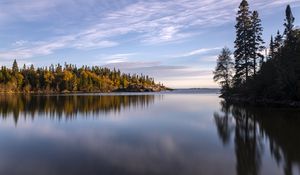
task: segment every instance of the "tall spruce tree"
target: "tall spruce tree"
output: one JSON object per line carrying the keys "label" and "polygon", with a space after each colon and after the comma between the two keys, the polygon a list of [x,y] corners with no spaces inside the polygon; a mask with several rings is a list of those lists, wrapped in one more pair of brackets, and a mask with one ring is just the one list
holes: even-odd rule
{"label": "tall spruce tree", "polygon": [[286,10],[286,17],[284,25],[285,27],[285,28],[284,34],[287,38],[293,29],[294,27],[294,23],[293,25],[295,19],[292,13],[290,5],[287,5]]}
{"label": "tall spruce tree", "polygon": [[269,59],[274,59],[274,42],[272,34],[271,37],[269,47]]}
{"label": "tall spruce tree", "polygon": [[253,62],[251,64],[253,70],[253,74],[256,75],[257,69],[257,65],[258,61],[257,60],[259,59],[261,63],[262,63],[264,59],[264,55],[261,53],[264,51],[265,47],[264,45],[265,43],[263,40],[262,36],[263,28],[261,24],[261,20],[257,11],[253,11],[251,18],[251,33],[250,38],[251,36],[251,43],[249,49],[251,49],[251,57]]}
{"label": "tall spruce tree", "polygon": [[213,71],[214,76],[213,79],[221,85],[223,94],[227,93],[231,86],[232,78],[232,74],[233,64],[231,56],[231,51],[226,47],[224,48],[223,48],[217,60],[217,65],[214,72]]}
{"label": "tall spruce tree", "polygon": [[251,19],[250,17],[251,13],[249,10],[249,5],[247,1],[246,0],[242,0],[237,13],[236,22],[235,29],[236,27],[236,32],[235,49],[234,53],[235,59],[235,71],[236,69],[235,78],[234,77],[236,86],[239,86],[244,82],[248,80],[250,74],[251,62],[250,60],[251,56],[250,44],[251,36]]}

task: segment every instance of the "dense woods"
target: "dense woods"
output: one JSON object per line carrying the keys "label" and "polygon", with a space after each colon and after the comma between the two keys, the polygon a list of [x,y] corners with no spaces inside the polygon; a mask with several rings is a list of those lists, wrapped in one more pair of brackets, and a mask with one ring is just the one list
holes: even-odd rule
{"label": "dense woods", "polygon": [[0,72],[0,92],[22,92],[26,93],[33,92],[55,93],[60,92],[100,92],[123,91],[160,91],[164,86],[155,83],[153,78],[147,76],[134,74],[133,75],[121,73],[120,70],[104,68],[96,66],[89,67],[85,66],[78,68],[74,65],[70,64],[66,64],[63,66],[59,65],[51,65],[50,67],[36,68],[32,65],[28,67],[24,65],[23,68],[19,68],[16,60],[14,60],[12,68],[8,68],[2,65]]}
{"label": "dense woods", "polygon": [[240,4],[236,19],[236,35],[234,55],[234,61],[232,61],[232,55],[228,48],[224,48],[219,56],[214,74],[214,80],[218,82],[222,88],[222,96],[229,100],[234,98],[238,99],[259,100],[282,101],[300,101],[300,29],[297,29],[294,25],[295,18],[289,5],[286,8],[286,16],[284,22],[284,30],[282,33],[278,30],[275,36],[271,36],[270,42],[268,47],[266,47],[262,37],[263,28],[257,11],[250,11],[248,2],[244,0]]}

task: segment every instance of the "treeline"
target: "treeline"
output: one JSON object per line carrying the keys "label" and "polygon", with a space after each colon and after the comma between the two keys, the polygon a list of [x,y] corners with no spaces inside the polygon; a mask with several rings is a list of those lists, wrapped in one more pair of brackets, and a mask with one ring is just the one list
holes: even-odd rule
{"label": "treeline", "polygon": [[295,19],[290,6],[288,5],[286,9],[286,15],[284,23],[285,28],[282,35],[278,29],[275,37],[271,36],[269,47],[264,46],[265,43],[262,38],[263,28],[257,11],[250,11],[248,2],[244,0],[240,4],[236,19],[236,35],[234,57],[234,61],[233,61],[231,51],[225,47],[222,51],[217,60],[217,65],[214,72],[214,80],[218,82],[222,88],[222,93],[223,97],[228,98],[236,97],[238,98],[261,99],[265,99],[281,101],[300,101],[300,30],[295,28],[294,23]]}
{"label": "treeline", "polygon": [[60,92],[110,92],[116,90],[125,89],[131,87],[141,87],[145,88],[150,87],[161,87],[162,85],[155,83],[153,78],[144,75],[130,74],[121,73],[120,70],[104,68],[96,66],[88,67],[90,66],[83,66],[77,69],[76,65],[66,64],[63,66],[59,65],[52,65],[49,67],[36,68],[32,65],[28,67],[24,65],[21,69],[19,68],[16,60],[14,60],[12,68],[8,68],[2,65],[0,72],[0,92],[22,92],[26,93],[33,92],[45,92],[47,93]]}

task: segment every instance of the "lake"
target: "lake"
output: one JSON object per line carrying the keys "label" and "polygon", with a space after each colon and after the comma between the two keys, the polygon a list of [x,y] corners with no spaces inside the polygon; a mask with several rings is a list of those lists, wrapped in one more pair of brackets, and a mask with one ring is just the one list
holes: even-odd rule
{"label": "lake", "polygon": [[300,174],[300,110],[283,108],[262,108],[228,104],[221,100],[215,92],[195,90],[191,91],[178,91],[166,93],[155,93],[88,94],[66,95],[50,95],[46,96],[36,95],[0,95],[0,174],[7,175],[113,175],[142,174],[157,175],[247,175],[279,175]]}

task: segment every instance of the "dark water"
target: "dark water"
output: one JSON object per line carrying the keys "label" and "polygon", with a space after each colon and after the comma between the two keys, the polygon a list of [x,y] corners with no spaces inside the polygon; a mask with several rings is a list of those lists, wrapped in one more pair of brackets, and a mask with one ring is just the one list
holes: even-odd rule
{"label": "dark water", "polygon": [[290,109],[247,108],[223,103],[215,93],[184,93],[151,94],[111,95],[105,96],[99,95],[37,96],[0,96],[0,174],[7,175],[97,175],[124,174],[177,175],[253,175],[300,174],[300,110]]}

